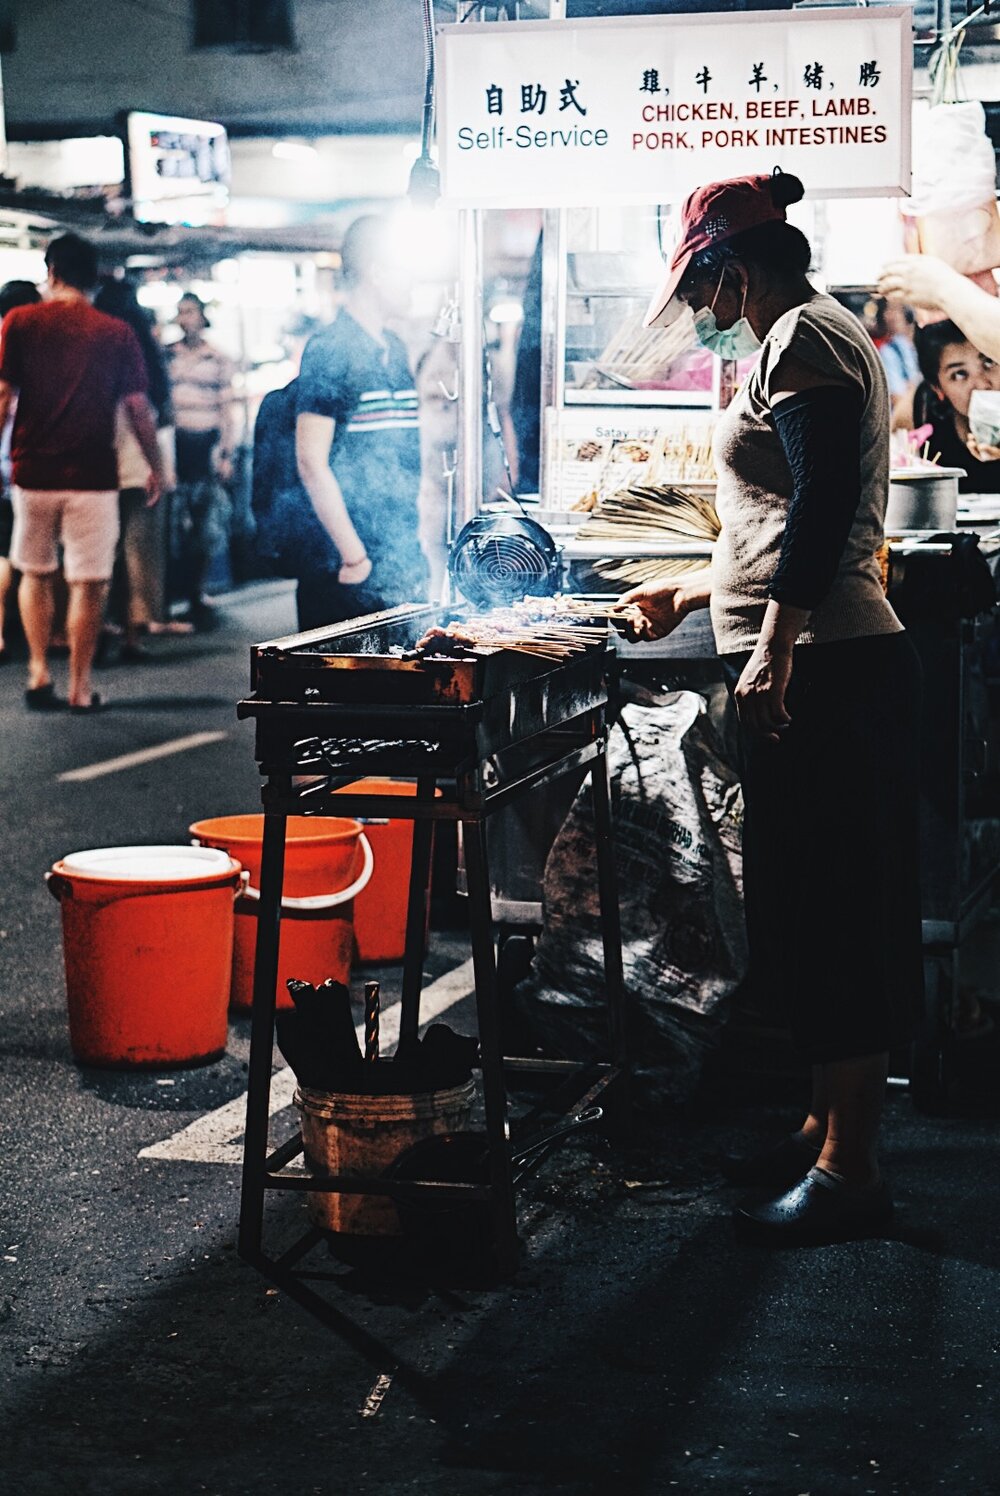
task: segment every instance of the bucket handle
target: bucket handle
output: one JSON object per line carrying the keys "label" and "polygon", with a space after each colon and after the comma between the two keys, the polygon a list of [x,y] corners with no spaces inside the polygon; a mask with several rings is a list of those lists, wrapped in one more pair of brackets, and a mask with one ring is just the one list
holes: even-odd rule
{"label": "bucket handle", "polygon": [[51,871],[47,871],[44,875],[45,884],[50,894],[57,902],[61,902],[64,898],[72,898],[72,885],[70,880]]}
{"label": "bucket handle", "polygon": [[[363,856],[362,869],[355,881],[345,889],[329,893],[299,897],[282,896],[281,907],[283,912],[317,912],[327,910],[349,902],[367,887],[374,869],[374,857],[368,838],[363,833],[358,837]],[[260,891],[248,882],[238,896],[237,905],[257,905],[261,899]]]}
{"label": "bucket handle", "polygon": [[[167,882],[156,888],[147,888],[139,895],[124,894],[108,902],[123,902],[126,898],[135,897],[147,898],[159,894],[198,892],[225,886],[225,882],[219,879],[179,883]],[[44,881],[49,892],[57,902],[74,898],[73,881],[51,870],[44,873]],[[242,871],[230,873],[235,900],[238,901],[249,880],[249,873]]]}

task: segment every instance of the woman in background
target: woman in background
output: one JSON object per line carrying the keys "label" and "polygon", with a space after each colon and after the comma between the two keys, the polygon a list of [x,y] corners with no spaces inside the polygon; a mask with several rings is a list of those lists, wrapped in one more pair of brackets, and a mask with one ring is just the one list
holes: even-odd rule
{"label": "woman in background", "polygon": [[[149,468],[127,421],[119,410],[116,435],[119,475],[120,540],[111,595],[111,609],[118,613],[125,634],[119,656],[123,662],[138,662],[147,656],[141,640],[145,633],[191,633],[191,625],[166,620],[165,587],[169,497],[149,507],[145,485]],[[96,308],[127,323],[137,336],[147,368],[150,401],[154,410],[167,473],[167,491],[174,486],[171,391],[163,356],[133,286],[125,280],[105,277],[95,299]]]}
{"label": "woman in background", "polygon": [[1000,391],[1000,364],[974,347],[954,322],[942,321],[923,326],[917,333],[916,346],[924,383],[918,388],[914,401],[913,427],[918,428],[929,424],[933,429],[927,444],[928,455],[944,466],[965,469],[966,476],[958,481],[962,493],[1000,493],[1000,450],[982,447],[972,436],[969,423],[970,402],[974,390]]}

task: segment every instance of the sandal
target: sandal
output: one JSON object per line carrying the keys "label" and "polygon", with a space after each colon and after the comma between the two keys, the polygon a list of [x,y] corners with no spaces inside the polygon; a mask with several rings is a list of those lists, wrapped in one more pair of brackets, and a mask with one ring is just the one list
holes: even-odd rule
{"label": "sandal", "polygon": [[62,698],[57,696],[52,681],[40,686],[26,688],[24,692],[25,704],[28,710],[40,712],[64,711],[69,704]]}
{"label": "sandal", "polygon": [[153,636],[167,635],[172,636],[187,636],[194,632],[193,624],[184,620],[177,619],[163,622],[151,621],[147,626],[147,632]]}
{"label": "sandal", "polygon": [[110,703],[103,700],[99,693],[94,692],[89,703],[81,705],[69,704],[69,713],[81,715],[90,715],[104,712],[110,709]]}

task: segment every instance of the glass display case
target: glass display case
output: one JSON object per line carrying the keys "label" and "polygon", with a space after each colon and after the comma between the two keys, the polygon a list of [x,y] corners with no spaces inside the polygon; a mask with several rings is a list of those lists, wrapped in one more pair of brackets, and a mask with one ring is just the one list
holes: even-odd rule
{"label": "glass display case", "polygon": [[[646,328],[643,323],[649,302],[666,277],[665,261],[676,236],[668,208],[608,206],[554,211],[545,214],[542,275],[542,503],[553,514],[588,514],[615,493],[639,487],[682,484],[687,488],[710,489],[715,481],[710,442],[715,415],[724,400],[732,369],[698,346],[689,313],[667,328]],[[628,544],[640,541],[633,532]]]}
{"label": "glass display case", "polygon": [[648,207],[606,207],[567,210],[546,215],[546,240],[551,272],[545,283],[549,296],[547,322],[558,343],[552,354],[559,373],[554,403],[569,406],[649,407],[662,406],[713,408],[718,394],[716,360],[697,345],[690,317],[684,316],[671,328],[645,328],[644,317],[650,300],[665,274],[660,242],[672,243],[673,235],[664,210]]}

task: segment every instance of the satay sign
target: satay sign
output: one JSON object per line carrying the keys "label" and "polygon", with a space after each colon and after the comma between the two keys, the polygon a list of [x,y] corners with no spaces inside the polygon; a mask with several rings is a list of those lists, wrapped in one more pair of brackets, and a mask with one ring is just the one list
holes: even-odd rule
{"label": "satay sign", "polygon": [[811,197],[906,195],[910,187],[911,10],[909,6],[558,22],[463,24],[439,28],[441,82],[438,133],[444,198],[457,206],[529,207],[668,202],[682,198],[699,183],[780,167],[801,176]]}

